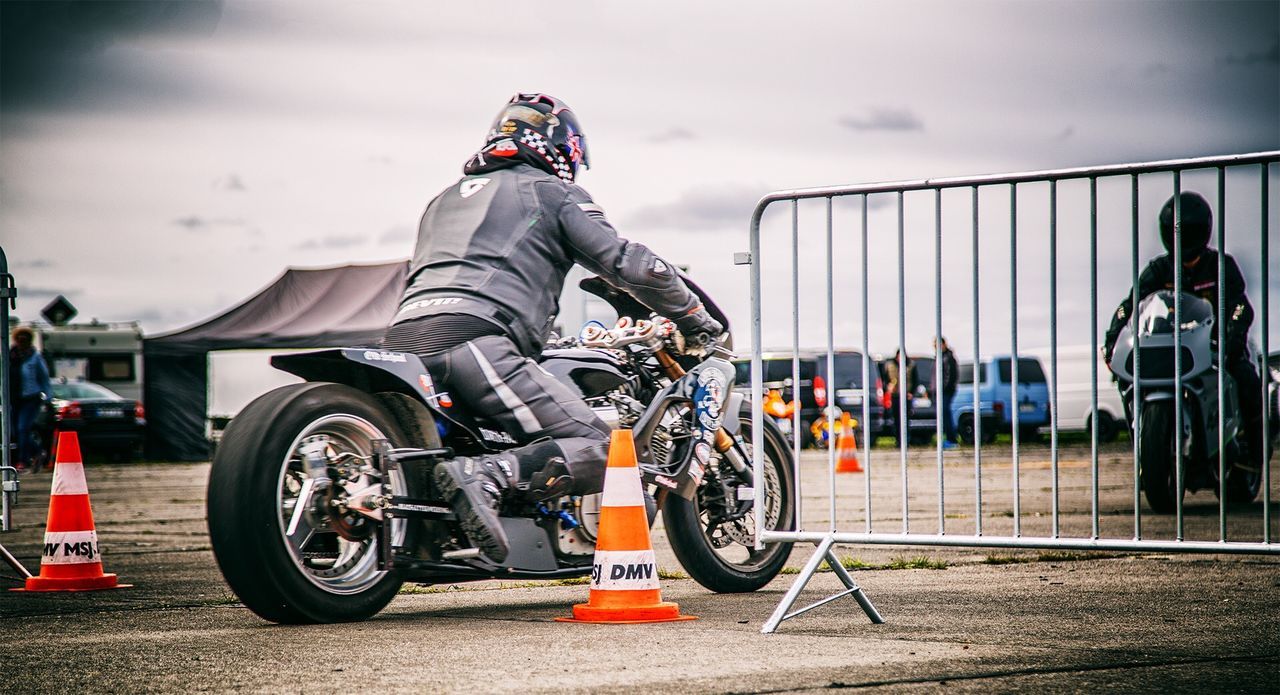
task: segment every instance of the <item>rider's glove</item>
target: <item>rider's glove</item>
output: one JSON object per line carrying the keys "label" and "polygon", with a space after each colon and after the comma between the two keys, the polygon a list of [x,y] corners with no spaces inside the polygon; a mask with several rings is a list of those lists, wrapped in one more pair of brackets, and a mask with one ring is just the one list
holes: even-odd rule
{"label": "rider's glove", "polygon": [[703,306],[699,305],[684,315],[674,320],[683,337],[686,350],[700,350],[712,344],[724,331],[724,327],[707,312]]}

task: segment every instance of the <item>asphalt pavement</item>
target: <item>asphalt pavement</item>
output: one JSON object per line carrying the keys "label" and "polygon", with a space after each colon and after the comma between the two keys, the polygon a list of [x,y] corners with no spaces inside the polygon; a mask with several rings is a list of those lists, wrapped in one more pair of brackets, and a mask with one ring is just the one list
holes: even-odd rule
{"label": "asphalt pavement", "polygon": [[[268,691],[331,692],[357,689],[414,692],[797,692],[838,689],[953,691],[1280,692],[1279,560],[1270,557],[1095,553],[866,546],[837,547],[887,622],[873,626],[851,598],[840,599],[784,623],[772,636],[759,633],[812,548],[796,547],[787,571],[762,591],[741,595],[714,595],[682,575],[660,528],[653,532],[665,597],[697,621],[635,626],[578,625],[553,622],[587,597],[586,585],[543,582],[497,582],[406,588],[385,611],[363,624],[276,627],[243,608],[223,583],[209,548],[203,508],[208,464],[101,464],[86,468],[105,566],[133,588],[74,594],[0,593],[0,692]],[[977,515],[971,449],[946,454],[940,477],[934,451],[913,449],[907,464],[912,531],[970,533],[980,517],[988,534],[1012,530],[1012,465],[1008,448],[983,448],[983,508]],[[1132,537],[1132,464],[1121,444],[1101,451],[1098,484],[1102,536]],[[1076,446],[1059,454],[1059,531],[1065,536],[1091,533],[1092,483],[1089,448]],[[1020,453],[1019,522],[1024,535],[1051,531],[1053,479],[1047,446],[1028,446]],[[0,538],[30,569],[38,569],[50,475],[26,476],[14,517],[19,529]],[[897,451],[876,449],[871,462],[873,529],[898,532],[902,523],[901,461]],[[803,465],[805,528],[829,527],[831,506],[825,455],[807,452]],[[836,525],[861,531],[866,522],[865,473],[837,477]],[[1185,537],[1218,538],[1218,505],[1211,492],[1188,496]],[[1228,536],[1240,540],[1260,538],[1262,506],[1228,509]],[[800,601],[815,601],[842,588],[833,573],[818,573]],[[1174,533],[1173,523],[1144,507],[1144,534]]]}

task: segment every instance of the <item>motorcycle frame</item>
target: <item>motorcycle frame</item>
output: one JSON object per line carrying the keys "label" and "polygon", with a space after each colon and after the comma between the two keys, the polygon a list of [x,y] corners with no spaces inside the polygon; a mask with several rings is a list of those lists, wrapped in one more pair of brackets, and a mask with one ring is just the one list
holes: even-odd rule
{"label": "motorcycle frame", "polygon": [[[459,561],[421,559],[400,552],[417,550],[393,545],[390,519],[454,521],[456,517],[446,502],[428,497],[391,497],[391,505],[383,510],[383,523],[379,524],[379,570],[394,572],[407,581],[440,582],[477,580],[503,576],[528,579],[551,579],[581,576],[591,571],[591,555],[583,555],[582,565],[553,554],[549,549],[550,531],[541,524],[560,522],[558,517],[531,518],[501,516],[514,548],[547,545],[547,551],[538,557],[516,554],[499,566],[478,555],[458,556]],[[417,355],[377,349],[345,348],[335,350],[274,356],[271,365],[309,381],[340,383],[371,393],[405,394],[426,408],[426,420],[409,424],[404,412],[389,412],[407,432],[434,426],[437,417],[462,430],[453,436],[470,439],[487,450],[494,450],[485,437],[486,424],[442,406],[447,393],[438,392],[430,375]],[[736,415],[745,397],[731,389],[734,371],[724,352],[714,353],[685,372],[672,361],[664,365],[672,381],[658,390],[633,428],[643,484],[657,488],[656,502],[660,506],[667,490],[693,500],[702,478],[692,472],[695,446],[687,446],[681,459],[661,469],[653,464],[651,440],[669,408],[688,406],[697,429],[706,405],[695,401],[704,371],[718,369],[725,381],[720,410],[714,414],[714,429],[729,436],[720,443],[746,450],[738,435],[740,424]],[[454,456],[453,448],[428,449],[425,442],[415,442],[416,448],[393,450],[385,443],[375,449],[375,465],[389,481],[391,469],[416,458],[429,465]],[[584,369],[613,369],[583,359]],[[751,485],[751,468],[741,470],[746,487]],[[532,561],[543,569],[522,568],[519,563]],[[697,438],[715,442],[717,438],[698,431]],[[673,486],[658,483],[659,476],[673,482]],[[721,417],[721,413],[734,413],[735,417]]]}

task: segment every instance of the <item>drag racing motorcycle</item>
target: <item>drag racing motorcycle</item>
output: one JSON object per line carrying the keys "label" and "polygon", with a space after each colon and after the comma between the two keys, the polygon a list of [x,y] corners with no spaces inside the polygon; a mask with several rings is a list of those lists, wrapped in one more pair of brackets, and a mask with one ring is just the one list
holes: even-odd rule
{"label": "drag racing motorcycle", "polygon": [[[228,426],[212,463],[208,494],[208,519],[213,550],[226,581],[244,604],[263,618],[277,623],[312,623],[363,620],[382,610],[406,581],[427,584],[489,579],[553,579],[591,575],[601,495],[568,496],[538,504],[513,495],[499,512],[512,549],[503,563],[495,563],[469,544],[454,513],[435,486],[431,473],[437,462],[459,455],[479,455],[516,446],[514,440],[495,424],[476,419],[436,387],[417,355],[376,349],[350,348],[272,357],[272,365],[306,381],[273,390],[249,404]],[[753,481],[750,404],[732,388],[731,339],[728,333],[700,357],[682,353],[674,325],[596,277],[580,285],[610,303],[621,317],[612,329],[589,324],[579,337],[554,341],[542,355],[540,366],[575,389],[607,424],[633,431],[650,526],[660,511],[671,546],[687,574],[714,592],[748,592],[762,587],[778,574],[790,553],[789,544],[771,544],[755,550],[755,504],[762,504],[768,529],[788,530],[794,513],[793,460],[782,433],[767,419],[764,425],[764,481]],[[728,328],[726,316],[690,282],[710,314]]]}
{"label": "drag racing motorcycle", "polygon": [[[1217,329],[1212,306],[1205,300],[1188,293],[1182,293],[1181,355],[1182,393],[1176,393],[1174,352],[1175,322],[1174,316],[1175,296],[1171,290],[1160,290],[1144,298],[1139,304],[1137,319],[1139,373],[1136,379],[1141,400],[1136,437],[1138,441],[1140,482],[1148,503],[1156,512],[1172,513],[1184,491],[1211,487],[1219,496],[1219,408],[1222,413],[1226,479],[1224,488],[1227,502],[1250,503],[1261,489],[1261,471],[1241,467],[1245,459],[1239,429],[1242,421],[1238,404],[1238,387],[1229,373],[1223,372],[1224,400],[1218,401]],[[1118,378],[1131,432],[1134,424],[1135,340],[1128,324],[1119,335],[1108,366]],[[1183,486],[1176,477],[1177,427],[1182,429]],[[1175,399],[1181,399],[1181,423],[1176,420]]]}

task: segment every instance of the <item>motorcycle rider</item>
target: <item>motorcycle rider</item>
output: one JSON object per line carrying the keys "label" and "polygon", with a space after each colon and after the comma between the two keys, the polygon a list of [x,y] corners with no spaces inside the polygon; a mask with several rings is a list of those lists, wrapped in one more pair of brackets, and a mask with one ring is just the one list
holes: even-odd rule
{"label": "motorcycle rider", "polygon": [[[1181,192],[1181,229],[1182,291],[1198,296],[1208,301],[1217,317],[1219,291],[1223,292],[1226,318],[1223,359],[1225,368],[1237,383],[1248,469],[1259,470],[1262,451],[1262,405],[1260,376],[1248,356],[1247,343],[1249,329],[1253,319],[1253,310],[1246,296],[1244,278],[1232,255],[1208,247],[1212,225],[1212,211],[1207,201],[1196,192]],[[1137,295],[1140,299],[1158,290],[1174,288],[1173,236],[1175,199],[1171,197],[1164,205],[1159,216],[1161,240],[1167,252],[1151,261],[1139,277]],[[1110,363],[1117,337],[1133,311],[1132,294],[1128,294],[1116,310],[1106,335],[1104,357]],[[1217,270],[1219,253],[1224,253],[1223,285],[1219,289]]]}
{"label": "motorcycle rider", "polygon": [[660,314],[672,318],[689,345],[705,345],[724,332],[678,275],[674,267],[641,244],[620,239],[599,205],[575,182],[579,168],[589,166],[586,140],[576,115],[560,100],[544,94],[519,92],[499,111],[481,149],[464,164],[464,177],[433,198],[423,215],[401,305],[384,337],[385,348],[416,353],[448,395],[477,416],[498,423],[520,446],[497,455],[457,458],[437,464],[433,476],[454,507],[469,541],[495,562],[504,562],[510,546],[497,514],[500,503],[516,490],[535,502],[567,494],[590,494],[602,490],[610,430],[579,397],[536,363],[559,309],[558,300],[566,275],[576,262]]}

